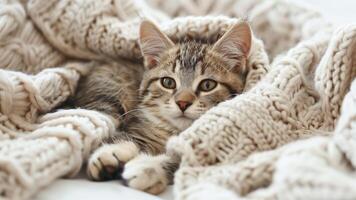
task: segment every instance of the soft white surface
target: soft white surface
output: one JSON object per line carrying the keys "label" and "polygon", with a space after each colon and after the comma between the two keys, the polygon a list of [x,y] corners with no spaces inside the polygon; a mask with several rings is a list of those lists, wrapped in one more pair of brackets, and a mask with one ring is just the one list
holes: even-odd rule
{"label": "soft white surface", "polygon": [[158,196],[151,195],[143,192],[139,191],[123,186],[120,181],[96,182],[86,180],[84,171],[79,176],[73,179],[61,179],[56,181],[36,196],[33,200],[99,200],[101,199],[110,200],[168,200],[173,199],[172,194],[172,187],[170,187],[163,193]]}
{"label": "soft white surface", "polygon": [[85,180],[79,179],[81,180],[61,180],[56,182],[48,188],[37,197],[37,200],[43,200],[54,199],[54,197],[57,199],[101,199],[103,196],[106,199],[118,199],[119,196],[121,200],[122,199],[149,200],[157,200],[160,198],[143,193],[135,191],[129,188],[124,187],[118,182],[102,182],[104,183],[90,182]]}
{"label": "soft white surface", "polygon": [[[103,182],[91,182],[82,177],[81,178],[69,180],[65,179],[58,180],[54,183],[38,194],[33,200],[79,200],[96,200],[100,199],[111,200],[163,200],[173,200],[172,190],[172,186],[164,193],[158,196],[151,195],[122,186],[119,181]],[[320,10],[325,17],[338,24],[352,23],[356,23],[356,0],[294,0],[296,1],[306,3],[319,10]]]}
{"label": "soft white surface", "polygon": [[72,180],[67,180],[63,179],[57,181],[53,184],[52,184],[38,195],[34,200],[97,200],[101,199],[110,200],[159,200],[163,199],[167,200],[172,199],[171,194],[171,187],[166,192],[162,194],[158,197],[139,191],[124,186],[123,187],[119,181],[101,182],[92,182],[84,179]]}

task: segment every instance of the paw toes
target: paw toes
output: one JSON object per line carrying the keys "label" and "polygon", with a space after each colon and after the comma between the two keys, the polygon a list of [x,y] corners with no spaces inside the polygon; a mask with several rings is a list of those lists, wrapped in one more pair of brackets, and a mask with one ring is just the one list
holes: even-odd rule
{"label": "paw toes", "polygon": [[116,155],[115,157],[114,154],[101,154],[103,155],[99,155],[99,157],[90,160],[90,161],[88,165],[88,174],[89,176],[92,180],[101,181],[116,179],[121,178],[121,176],[123,169],[124,163],[119,161]]}
{"label": "paw toes", "polygon": [[101,161],[100,162],[102,167],[99,174],[100,178],[100,180],[109,180],[121,178],[121,174],[123,170],[123,162],[122,164],[119,160],[116,164],[110,163],[105,163]]}
{"label": "paw toes", "polygon": [[96,150],[89,160],[88,165],[87,171],[88,175],[92,180],[101,181],[116,179],[120,179],[123,171],[123,167],[126,162],[131,159],[137,155],[138,151],[137,147],[131,142],[123,142],[115,144],[105,145]]}
{"label": "paw toes", "polygon": [[99,173],[100,175],[100,168],[97,163],[96,164],[93,160],[92,162],[88,163],[87,169],[87,173],[90,179],[95,180],[99,180],[100,176]]}
{"label": "paw toes", "polygon": [[158,163],[156,160],[151,160],[151,157],[141,156],[127,163],[124,169],[122,176],[124,184],[130,187],[147,192],[153,194],[158,194],[162,192],[167,187],[168,181],[159,161]]}
{"label": "paw toes", "polygon": [[166,185],[161,182],[158,183],[145,189],[144,191],[155,195],[162,193],[165,190],[166,186]]}
{"label": "paw toes", "polygon": [[153,182],[146,179],[140,176],[135,176],[128,179],[124,178],[123,179],[123,184],[129,187],[143,191],[153,194],[159,194],[164,191],[167,185],[167,184],[164,183],[158,180],[156,180]]}

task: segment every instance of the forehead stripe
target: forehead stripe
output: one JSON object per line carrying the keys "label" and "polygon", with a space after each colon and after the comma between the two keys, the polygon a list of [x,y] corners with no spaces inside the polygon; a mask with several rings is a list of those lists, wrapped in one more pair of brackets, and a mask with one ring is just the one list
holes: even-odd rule
{"label": "forehead stripe", "polygon": [[177,62],[173,62],[172,66],[173,64],[172,68],[172,72],[175,73]]}
{"label": "forehead stripe", "polygon": [[207,67],[206,64],[202,63],[201,66],[201,71],[200,75],[206,74],[205,73]]}
{"label": "forehead stripe", "polygon": [[178,56],[177,57],[177,58],[180,62],[182,70],[189,71],[193,70],[194,71],[196,66],[198,62],[203,60],[204,54],[205,54],[206,46],[199,44],[190,43],[182,45]]}
{"label": "forehead stripe", "polygon": [[160,79],[158,78],[154,78],[150,80],[149,80],[146,86],[143,90],[142,96],[143,94],[143,96],[147,94],[148,90],[147,90],[153,82],[157,81],[158,80]]}

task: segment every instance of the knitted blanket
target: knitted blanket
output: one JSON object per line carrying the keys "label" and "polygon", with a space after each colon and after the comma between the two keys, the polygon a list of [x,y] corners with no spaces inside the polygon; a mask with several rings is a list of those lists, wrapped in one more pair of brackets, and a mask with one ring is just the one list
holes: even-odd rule
{"label": "knitted blanket", "polygon": [[[167,152],[178,154],[182,157],[182,163],[175,179],[175,199],[341,199],[355,199],[355,136],[356,82],[349,90],[356,73],[356,25],[338,27],[330,25],[314,10],[287,0],[223,0],[219,1],[207,0],[146,0],[0,0],[0,199],[28,199],[57,178],[74,176],[85,162],[91,151],[99,145],[102,139],[111,135],[120,122],[102,113],[80,109],[63,110],[58,108],[75,90],[79,78],[87,74],[92,67],[113,63],[118,56],[134,60],[141,60],[137,39],[138,24],[143,17],[153,20],[174,40],[184,36],[215,39],[225,31],[230,24],[236,22],[236,17],[248,17],[256,37],[261,39],[269,57],[273,62],[269,65],[261,40],[255,39],[255,48],[248,61],[251,68],[245,93],[210,110],[185,131],[169,141]],[[348,92],[341,112],[341,103]]]}

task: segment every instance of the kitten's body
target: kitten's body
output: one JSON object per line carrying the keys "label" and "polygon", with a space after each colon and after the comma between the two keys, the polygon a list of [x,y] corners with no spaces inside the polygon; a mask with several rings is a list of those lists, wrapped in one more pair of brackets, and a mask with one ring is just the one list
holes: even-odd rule
{"label": "kitten's body", "polygon": [[[246,60],[249,52],[251,40],[251,35],[248,24],[236,25],[215,44],[208,44],[194,41],[190,41],[174,44],[151,23],[146,22],[141,25],[140,34],[140,43],[145,61],[146,71],[141,76],[142,68],[137,64],[124,62],[125,66],[113,65],[107,65],[100,69],[94,69],[92,73],[79,84],[78,93],[73,100],[74,105],[102,111],[116,118],[125,119],[115,136],[105,141],[107,143],[94,152],[88,164],[88,175],[95,180],[113,179],[117,175],[122,176],[129,186],[152,193],[159,193],[172,181],[173,173],[178,166],[179,158],[165,155],[165,145],[169,137],[180,133],[192,124],[195,119],[220,102],[230,98],[243,91]],[[138,95],[135,91],[138,87],[138,81],[137,77],[142,77]],[[126,90],[125,95],[116,91]],[[130,67],[129,71],[121,70]]]}

